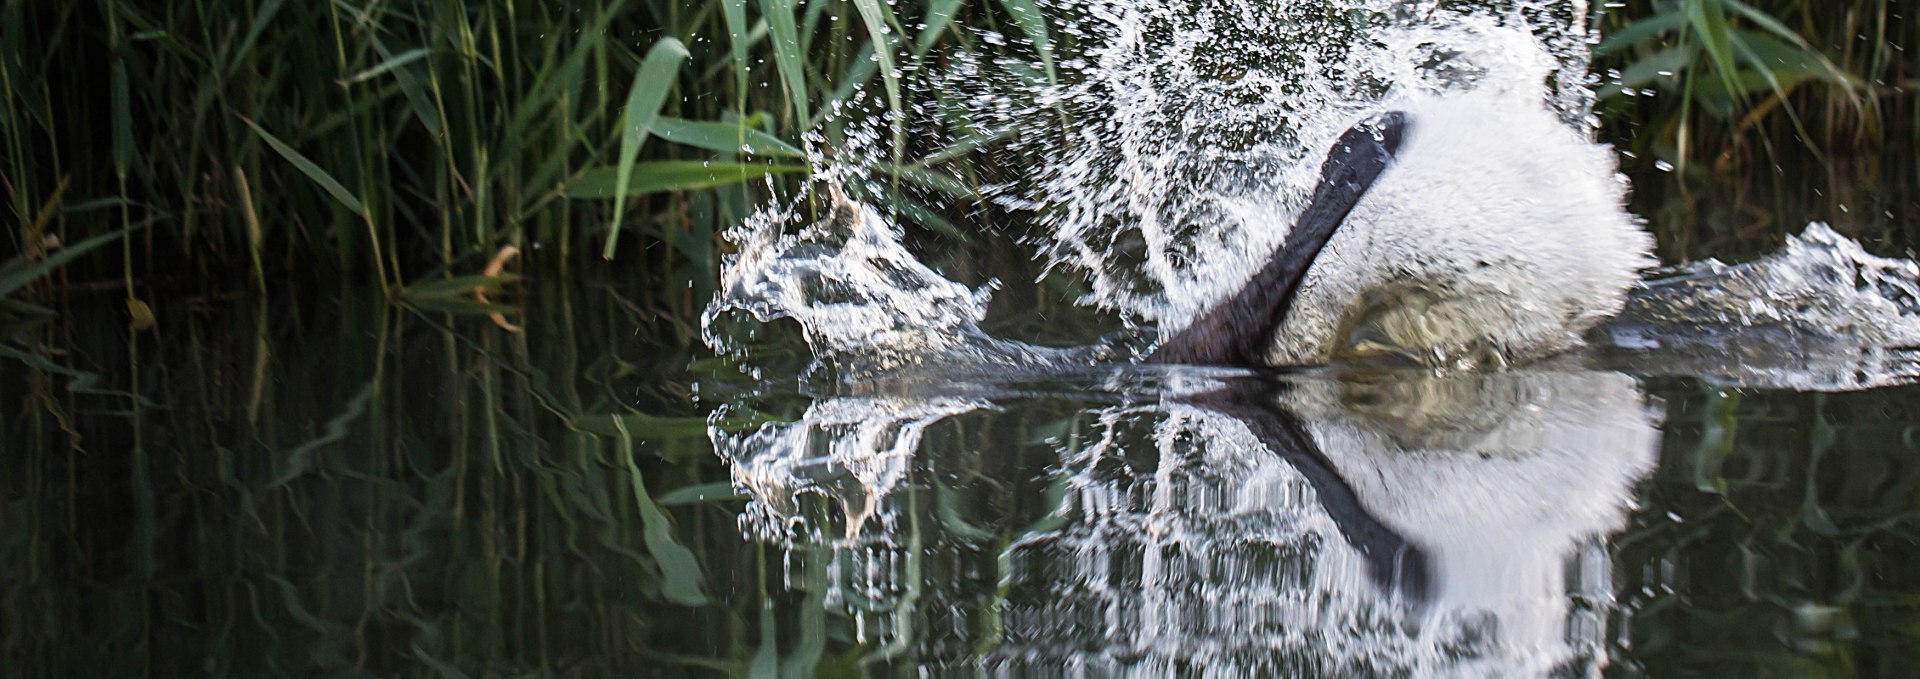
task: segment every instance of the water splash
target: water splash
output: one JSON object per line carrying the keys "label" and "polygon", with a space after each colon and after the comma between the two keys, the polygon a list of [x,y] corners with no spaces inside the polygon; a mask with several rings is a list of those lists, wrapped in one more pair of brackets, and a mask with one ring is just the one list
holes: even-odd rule
{"label": "water splash", "polygon": [[1920,265],[1911,260],[1876,257],[1866,252],[1857,241],[1844,237],[1823,223],[1812,223],[1798,236],[1789,236],[1784,251],[1745,264],[1730,265],[1711,259],[1684,266],[1648,281],[1621,318],[1622,323],[1715,325],[1751,329],[1780,329],[1793,334],[1830,341],[1844,338],[1871,344],[1920,345]]}
{"label": "water splash", "polygon": [[1695,375],[1740,386],[1827,391],[1853,390],[1910,383],[1920,378],[1920,264],[1912,260],[1877,257],[1824,224],[1814,223],[1788,241],[1782,252],[1732,266],[1711,259],[1675,268],[1650,278],[1629,296],[1627,308],[1590,337],[1602,362],[1643,373]]}
{"label": "water splash", "polygon": [[[1065,138],[1040,130],[1022,137],[1025,155],[1051,159],[1001,200],[1036,213],[1046,235],[1040,253],[1054,263],[1084,273],[1093,291],[1085,301],[1142,321],[1177,325],[1248,277],[1281,240],[1316,182],[1323,151],[1351,124],[1400,98],[1472,91],[1512,99],[1517,106],[1551,106],[1584,132],[1590,98],[1582,84],[1586,61],[1583,3],[1292,2],[1264,3],[1243,0],[1133,3],[1086,1],[1061,4],[1072,32],[1100,38],[1063,85],[1044,89],[1042,98],[1075,116],[1075,130]],[[1033,127],[1051,117],[1015,108],[1006,125]]]}
{"label": "water splash", "polygon": [[[915,72],[945,108],[963,110],[964,125],[933,123],[929,138],[1007,139],[988,150],[1002,176],[986,177],[979,188],[988,200],[1028,221],[1036,257],[1080,278],[1091,291],[1081,302],[1112,312],[1124,323],[1175,326],[1244,281],[1282,239],[1315,182],[1324,148],[1356,119],[1407,98],[1470,91],[1558,111],[1570,128],[1587,129],[1585,3],[1366,0],[1344,3],[1232,0],[1060,0],[1045,5],[1059,35],[1075,38],[1082,51],[1061,56],[1043,76],[1040,63],[958,54],[940,68]],[[847,117],[844,141],[830,156],[815,154],[817,194],[829,196],[830,214],[808,221],[790,207],[768,207],[730,236],[741,253],[727,263],[722,292],[706,316],[708,344],[723,353],[740,349],[714,322],[740,310],[757,320],[796,319],[816,356],[856,378],[916,365],[960,365],[968,358],[1031,366],[1060,356],[989,338],[977,328],[993,285],[971,290],[941,277],[901,245],[898,218],[850,196],[897,196],[897,184],[873,180],[877,173],[931,173],[928,164],[898,157],[887,124],[925,124],[926,108],[904,122],[860,117],[859,96],[834,108]],[[1074,355],[1131,359],[1124,347]],[[1005,36],[982,34],[984,41],[1005,43]]]}
{"label": "water splash", "polygon": [[[731,435],[715,428],[715,442],[751,501],[742,521],[749,534],[832,558],[830,594],[864,622],[865,638],[918,664],[956,662],[1011,673],[1077,665],[1105,675],[1157,675],[1197,665],[1235,674],[1432,674],[1540,676],[1560,669],[1604,666],[1611,580],[1601,538],[1621,527],[1631,485],[1652,463],[1656,417],[1632,379],[1621,374],[1574,371],[1435,376],[1412,374],[1378,382],[1310,380],[1256,384],[1252,394],[1199,374],[1177,380],[1191,387],[1152,403],[1103,406],[1002,394],[990,399],[852,396],[819,400],[798,419]],[[994,607],[968,603],[981,590],[1002,592]],[[1021,433],[1041,422],[1057,435],[1036,441]]]}
{"label": "water splash", "polygon": [[1099,356],[1097,350],[1060,351],[1003,341],[979,329],[992,286],[972,289],[941,276],[912,255],[900,241],[899,229],[870,207],[847,198],[827,179],[833,197],[829,215],[792,233],[785,232],[802,220],[791,207],[773,207],[761,210],[730,235],[741,251],[728,262],[719,294],[703,315],[704,340],[721,352],[737,347],[721,330],[727,316],[740,312],[763,324],[783,317],[798,322],[819,366],[837,369],[842,377],[870,377],[911,368],[989,366],[1012,370],[1024,366],[1058,365],[1082,356]]}
{"label": "water splash", "polygon": [[[980,329],[994,285],[967,287],[942,275],[902,243],[901,214],[875,208],[894,187],[878,175],[931,167],[898,155],[881,119],[848,120],[844,146],[814,159],[822,214],[771,205],[729,236],[738,248],[703,325],[710,347],[738,355],[732,320],[796,322],[817,362],[835,378],[796,419],[739,432],[726,427],[746,405],[721,405],[708,433],[750,502],[740,521],[748,534],[829,559],[829,604],[849,611],[878,656],[967,661],[1004,671],[1074,666],[1105,674],[1165,674],[1197,667],[1283,674],[1595,675],[1604,666],[1611,602],[1606,536],[1620,527],[1631,483],[1651,465],[1654,420],[1633,379],[1617,372],[1409,375],[1382,384],[1306,377],[1278,391],[1207,401],[1220,375],[1177,370],[1143,379],[1121,367],[1061,403],[980,383],[979,377],[1135,358],[1124,346],[1052,351],[997,339]],[[924,82],[971,122],[943,134],[999,141],[983,190],[996,206],[1032,221],[1035,256],[1086,281],[1085,302],[1136,324],[1177,325],[1244,279],[1283,238],[1314,183],[1325,147],[1355,120],[1406,100],[1462,95],[1551,112],[1576,135],[1590,131],[1585,3],[1248,0],[1060,0],[1046,5],[1055,30],[1083,47],[1052,64],[957,55]],[[1623,318],[1589,339],[1634,361],[1715,327],[1738,339],[1811,329],[1884,343],[1918,339],[1914,263],[1868,257],[1855,243],[1816,227],[1775,258],[1737,267],[1705,262],[1637,290]],[[1752,378],[1847,389],[1920,373],[1893,360],[1869,371],[1846,361],[1769,366]],[[1410,577],[1409,545],[1424,549],[1427,579]],[[960,494],[993,492],[971,516]]]}

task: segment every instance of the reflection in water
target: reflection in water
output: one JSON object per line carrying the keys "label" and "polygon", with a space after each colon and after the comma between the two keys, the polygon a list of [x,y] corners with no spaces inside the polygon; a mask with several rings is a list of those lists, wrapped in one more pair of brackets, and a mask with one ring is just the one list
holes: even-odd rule
{"label": "reflection in water", "polygon": [[[1094,672],[1238,671],[1543,673],[1603,667],[1612,581],[1604,538],[1623,525],[1631,485],[1653,464],[1656,419],[1632,378],[1605,372],[1516,372],[1490,375],[1261,379],[1189,373],[1161,373],[1165,398],[1068,411],[1045,426],[1053,456],[1015,456],[1016,442],[975,441],[952,450],[940,442],[1058,407],[1031,391],[967,398],[905,394],[824,398],[798,419],[738,434],[712,429],[716,447],[751,498],[742,523],[750,534],[797,548],[829,547],[835,579],[830,596],[861,622],[861,633],[920,662],[951,662],[984,648],[979,661],[996,670],[1082,668]],[[1139,375],[1112,375],[1103,386],[1112,394],[1139,394]],[[1000,498],[998,502],[949,502],[955,492]],[[968,582],[993,600],[966,606]],[[962,429],[959,435],[926,436],[947,420]],[[967,559],[967,546],[992,557]]]}

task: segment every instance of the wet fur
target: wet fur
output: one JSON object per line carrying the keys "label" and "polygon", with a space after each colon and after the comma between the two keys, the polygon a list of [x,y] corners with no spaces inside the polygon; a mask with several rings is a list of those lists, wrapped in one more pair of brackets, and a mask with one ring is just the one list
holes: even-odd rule
{"label": "wet fur", "polygon": [[1505,105],[1480,95],[1408,101],[1406,109],[1354,127],[1331,149],[1312,202],[1266,265],[1243,288],[1170,337],[1149,357],[1152,362],[1227,365],[1295,365],[1388,354],[1422,365],[1479,367],[1533,359],[1573,347],[1585,331],[1619,311],[1640,270],[1651,265],[1651,239],[1623,207],[1625,182],[1617,176],[1610,149],[1580,137],[1543,108]]}
{"label": "wet fur", "polygon": [[1163,363],[1252,365],[1259,362],[1291,307],[1290,300],[1310,266],[1341,223],[1390,164],[1403,136],[1405,114],[1390,112],[1350,128],[1334,145],[1322,167],[1321,177],[1308,207],[1299,217],[1280,248],[1240,291],[1167,340],[1148,358],[1150,362]]}

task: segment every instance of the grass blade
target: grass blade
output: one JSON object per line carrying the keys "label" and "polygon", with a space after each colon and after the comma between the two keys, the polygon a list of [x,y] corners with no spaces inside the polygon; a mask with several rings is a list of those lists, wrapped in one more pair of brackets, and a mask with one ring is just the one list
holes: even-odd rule
{"label": "grass blade", "polygon": [[1638,43],[1655,36],[1678,28],[1686,23],[1687,17],[1684,13],[1675,11],[1662,13],[1633,23],[1617,31],[1614,31],[1592,49],[1594,55],[1603,56]]}
{"label": "grass blade", "polygon": [[952,23],[962,3],[962,0],[931,0],[928,4],[926,14],[923,20],[924,27],[916,38],[915,51],[916,56],[924,56]]}
{"label": "grass blade", "polygon": [[128,75],[124,61],[116,60],[112,66],[111,77],[112,143],[112,156],[116,174],[124,179],[130,167],[136,164],[137,150],[132,129]]}
{"label": "grass blade", "polygon": [[890,11],[877,0],[853,0],[869,34],[885,88],[895,141],[894,152],[896,156],[903,151],[901,142],[904,134],[904,107],[901,94],[900,75],[893,58],[890,36],[893,20]]}
{"label": "grass blade", "polygon": [[1032,43],[1041,60],[1048,84],[1057,84],[1057,77],[1046,18],[1033,0],[1000,0],[1003,6]]}
{"label": "grass blade", "polygon": [[1694,33],[1699,36],[1709,57],[1728,92],[1739,98],[1742,91],[1735,79],[1737,66],[1731,45],[1731,30],[1719,0],[1698,0],[1687,3],[1688,18]]}
{"label": "grass blade", "polygon": [[980,198],[978,192],[961,180],[934,169],[925,167],[896,165],[882,162],[875,168],[884,173],[904,179],[916,185],[942,194],[956,200],[976,200]]}
{"label": "grass blade", "polygon": [[64,264],[124,235],[127,230],[117,230],[110,233],[99,235],[59,249],[33,265],[12,269],[0,269],[0,298],[4,298]]}
{"label": "grass blade", "polygon": [[661,39],[650,49],[634,79],[627,98],[621,133],[621,148],[616,167],[615,204],[602,257],[611,260],[615,251],[629,182],[638,153],[657,117],[681,63],[690,54],[679,41],[670,37]]}
{"label": "grass blade", "polygon": [[421,47],[405,51],[370,68],[342,80],[342,84],[357,84],[380,76],[425,57],[432,53],[430,48]]}
{"label": "grass blade", "polygon": [[828,96],[821,110],[814,119],[808,122],[808,126],[821,124],[838,103],[851,101],[856,90],[866,85],[871,79],[877,69],[876,62],[872,55],[873,45],[865,43],[849,63],[847,71],[839,80],[839,85]]}
{"label": "grass blade", "polygon": [[652,132],[661,138],[676,143],[719,152],[794,158],[803,158],[804,154],[801,150],[772,135],[742,123],[695,121],[662,116],[655,121]]}
{"label": "grass blade", "polygon": [[1673,77],[1691,62],[1699,47],[1694,44],[1687,44],[1666,49],[1635,61],[1622,71],[1618,81],[1610,84],[1599,96],[1606,98],[1620,94],[1620,88],[1638,88],[1661,77]]}
{"label": "grass blade", "polygon": [[729,35],[729,46],[736,87],[736,105],[743,114],[747,109],[748,103],[747,95],[750,77],[748,50],[750,38],[749,31],[745,16],[745,0],[721,0],[723,19]]}
{"label": "grass blade", "polygon": [[414,283],[403,288],[403,296],[412,297],[455,296],[467,296],[478,290],[496,287],[521,280],[518,276],[511,274],[497,274],[495,275],[471,275],[440,279],[435,279]]}
{"label": "grass blade", "polygon": [[1796,47],[1805,48],[1809,46],[1804,38],[1790,29],[1773,17],[1739,0],[1725,0],[1726,5],[1745,18],[1769,32],[1787,41]]}
{"label": "grass blade", "polygon": [[771,35],[776,67],[786,90],[795,120],[805,121],[810,119],[801,48],[796,21],[796,9],[795,0],[762,0],[762,10],[766,17]]}
{"label": "grass blade", "polygon": [[807,165],[689,161],[656,161],[631,165],[627,173],[616,167],[595,168],[585,172],[564,191],[568,197],[579,198],[624,200],[626,196],[673,190],[688,190],[708,188],[764,177],[770,174],[806,174],[809,170]]}
{"label": "grass blade", "polygon": [[323,170],[319,166],[249,119],[242,117],[241,120],[247,125],[275,151],[313,181],[320,185],[322,189],[355,214],[365,216],[366,212],[363,202],[331,175]]}
{"label": "grass blade", "polygon": [[284,4],[284,0],[268,0],[259,6],[246,34],[235,49],[227,58],[226,69],[229,76],[238,65],[246,62],[246,58],[262,33],[277,15]]}
{"label": "grass blade", "polygon": [[[441,138],[443,127],[440,113],[436,104],[436,93],[429,90],[429,83],[425,83],[407,68],[389,69],[394,75],[416,118],[433,138]],[[384,63],[391,63],[398,58],[376,34],[370,37],[372,45]]]}

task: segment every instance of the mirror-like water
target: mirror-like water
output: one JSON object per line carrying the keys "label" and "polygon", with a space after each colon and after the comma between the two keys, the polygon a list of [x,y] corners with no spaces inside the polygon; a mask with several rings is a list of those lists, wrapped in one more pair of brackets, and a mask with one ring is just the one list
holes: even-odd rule
{"label": "mirror-like water", "polygon": [[[1605,665],[1613,600],[1604,538],[1625,525],[1632,486],[1653,466],[1659,417],[1633,379],[1616,373],[1571,371],[1432,378],[1397,374],[1370,379],[1217,380],[1191,373],[1089,375],[1050,388],[1137,402],[1085,408],[1042,426],[1042,440],[973,449],[931,435],[942,424],[987,431],[1018,426],[1052,399],[1006,388],[969,395],[860,395],[814,401],[799,419],[736,436],[716,431],[716,444],[750,498],[745,520],[751,533],[789,546],[812,545],[834,555],[829,598],[844,601],[875,644],[987,650],[977,661],[994,672],[1047,672],[1070,666],[1100,675],[1202,669],[1218,674],[1538,674]],[[928,572],[966,572],[959,553],[990,545],[997,549],[993,583],[925,577]],[[993,483],[1016,487],[1011,507],[958,501]],[[953,590],[954,585],[991,586],[997,599],[984,609],[953,605],[979,594]],[[1021,447],[1036,449],[1013,465],[968,459],[999,457]],[[1159,398],[1136,399],[1155,380],[1172,389]],[[1012,524],[1020,531],[996,540],[993,527]],[[938,634],[921,636],[915,625],[932,625]]]}
{"label": "mirror-like water", "polygon": [[[160,327],[127,329],[121,298],[71,290],[58,322],[0,348],[0,657],[25,673],[60,675],[850,676],[855,675],[1598,676],[1767,674],[1905,676],[1920,655],[1920,270],[1813,223],[1776,253],[1737,265],[1706,261],[1648,273],[1576,350],[1499,370],[1417,370],[1358,364],[1262,370],[1141,365],[1155,343],[1249,277],[1305,208],[1327,146],[1359,118],[1469,94],[1561,136],[1574,187],[1614,214],[1624,188],[1590,133],[1584,2],[1343,2],[1042,2],[1059,49],[992,64],[961,57],[904,74],[909,85],[978,125],[931,131],[883,116],[881,85],[857,88],[832,116],[844,139],[809,138],[816,200],[781,195],[728,236],[736,250],[704,315],[666,313],[614,267],[533,277],[518,296],[520,332],[352,288],[158,298]],[[984,179],[996,208],[1032,221],[1006,263],[918,252],[885,201],[900,174],[933,172],[937,154],[991,153],[1005,175]],[[1332,265],[1369,265],[1348,249]]]}
{"label": "mirror-like water", "polygon": [[[4,492],[4,653],[45,674],[411,674],[447,666],[472,674],[659,675],[913,673],[914,668],[1161,668],[1385,669],[1596,668],[1620,676],[1775,671],[1896,676],[1912,665],[1920,539],[1920,392],[1911,386],[1836,393],[1729,387],[1690,377],[1638,377],[1572,366],[1484,376],[1377,378],[1320,371],[1256,381],[1234,373],[1116,369],[996,381],[952,379],[849,394],[753,379],[696,355],[619,303],[620,287],[533,286],[521,337],[480,319],[452,320],[386,308],[368,294],[273,302],[266,312],[218,300],[143,341],[135,365],[116,334],[74,334],[66,357],[98,379],[37,368],[7,354]],[[119,300],[75,307],[75,329],[118,323]],[[138,374],[144,400],[119,393]]]}
{"label": "mirror-like water", "polygon": [[[1039,215],[1038,256],[1085,273],[1093,290],[1082,302],[1167,329],[1187,325],[1249,278],[1312,210],[1321,149],[1358,117],[1405,110],[1414,125],[1382,177],[1313,264],[1268,360],[1308,364],[1333,354],[1345,332],[1496,336],[1491,360],[1461,360],[1435,350],[1439,365],[1499,366],[1532,358],[1515,344],[1585,333],[1586,348],[1525,369],[1396,373],[1362,365],[1276,375],[1119,367],[1146,358],[1155,339],[1144,329],[1068,350],[1027,346],[982,331],[994,285],[973,289],[943,277],[906,248],[894,220],[858,198],[875,192],[860,160],[823,166],[829,211],[805,217],[776,204],[734,235],[740,250],[705,321],[708,345],[753,367],[761,327],[793,320],[815,359],[780,418],[747,428],[784,389],[770,384],[722,397],[709,434],[746,503],[741,526],[750,537],[826,563],[824,573],[796,570],[878,655],[1010,675],[1067,671],[1089,675],[1574,676],[1646,669],[1633,642],[1637,609],[1674,600],[1672,552],[1617,573],[1617,545],[1635,543],[1637,498],[1659,462],[1669,405],[1639,378],[1676,374],[1724,387],[1845,391],[1909,383],[1920,375],[1920,266],[1877,256],[1817,223],[1776,254],[1734,267],[1706,260],[1628,283],[1614,279],[1647,266],[1648,237],[1625,214],[1609,151],[1581,140],[1588,101],[1575,48],[1584,15],[1474,6],[1451,10],[1411,3],[1356,5],[1343,17],[1254,12],[1230,2],[1063,5],[1089,49],[1067,85],[1032,83],[966,63],[964,78],[1008,85],[973,104],[1037,135],[1016,145],[1039,159],[1008,185],[1007,203]],[[1349,332],[1342,308],[1385,293],[1399,304]],[[1794,609],[1807,627],[1851,635],[1824,603]],[[1046,134],[1062,110],[1081,118],[1065,143]],[[1713,423],[1696,447],[1725,449],[1726,423]],[[1729,492],[1725,479],[1695,478],[1701,492]],[[855,148],[886,146],[878,133],[848,139]],[[1284,38],[1301,29],[1321,39],[1305,46]]]}

